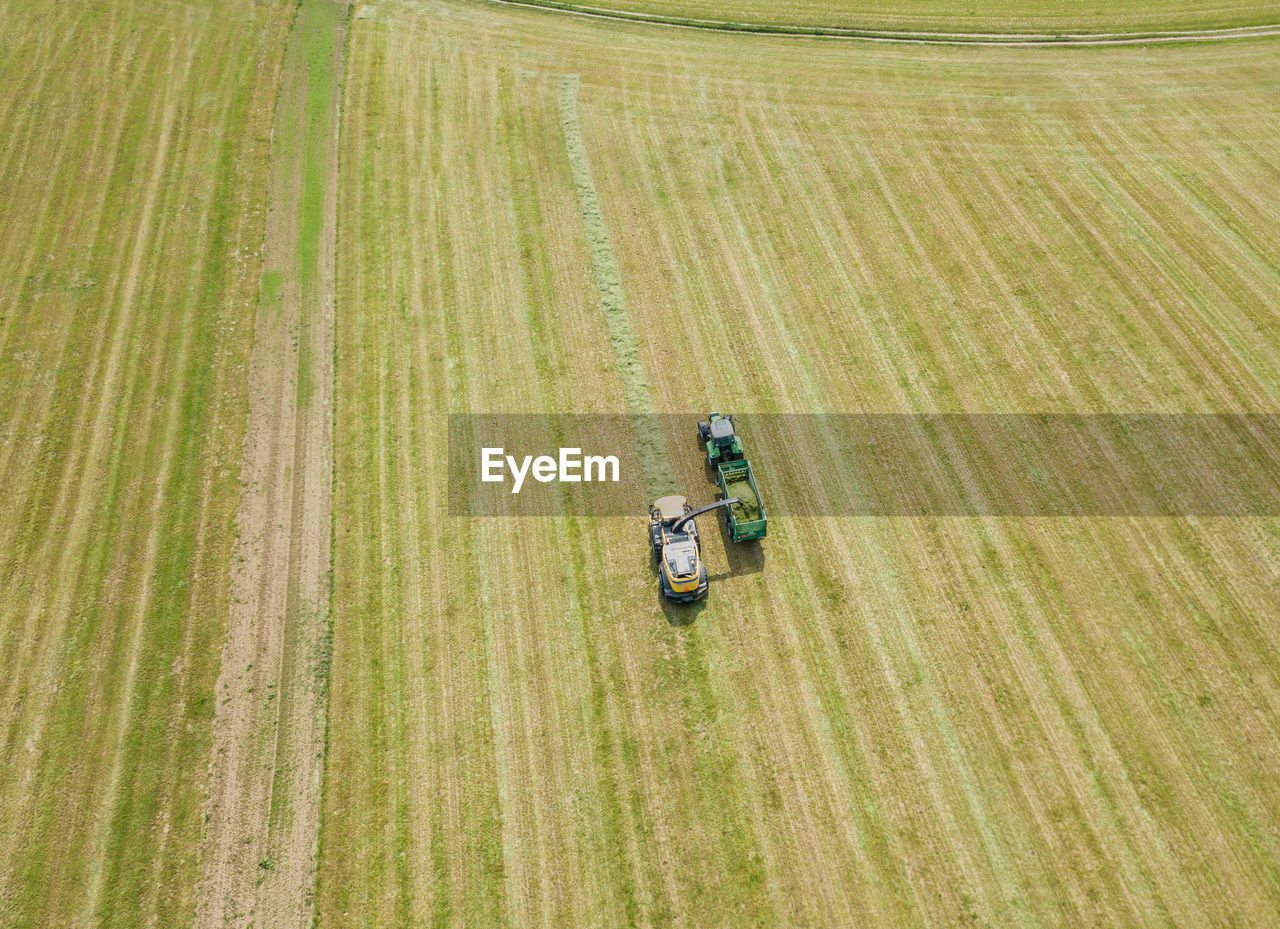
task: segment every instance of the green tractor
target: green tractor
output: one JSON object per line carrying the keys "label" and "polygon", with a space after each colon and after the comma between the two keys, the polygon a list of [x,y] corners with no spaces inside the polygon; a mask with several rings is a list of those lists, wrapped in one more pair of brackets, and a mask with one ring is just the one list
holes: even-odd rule
{"label": "green tractor", "polygon": [[736,433],[732,415],[723,415],[717,412],[711,412],[706,421],[700,421],[698,425],[699,434],[704,447],[708,466],[714,469],[721,463],[743,460],[745,456],[742,444]]}
{"label": "green tractor", "polygon": [[723,499],[734,499],[733,505],[725,510],[724,518],[730,537],[735,543],[764,538],[767,531],[767,518],[750,462],[746,458],[742,442],[737,434],[733,417],[712,411],[706,420],[698,423],[699,436],[704,448],[708,467],[713,471]]}

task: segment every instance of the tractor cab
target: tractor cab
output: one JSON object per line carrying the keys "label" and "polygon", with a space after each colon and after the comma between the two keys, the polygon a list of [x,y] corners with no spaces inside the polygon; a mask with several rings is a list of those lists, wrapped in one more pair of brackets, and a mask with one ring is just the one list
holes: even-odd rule
{"label": "tractor cab", "polygon": [[744,456],[743,446],[735,431],[735,425],[732,415],[722,415],[717,412],[711,412],[707,421],[699,421],[699,434],[704,446],[708,465],[713,468],[721,462],[742,460]]}
{"label": "tractor cab", "polygon": [[732,420],[728,418],[720,418],[709,424],[709,430],[710,438],[716,441],[717,445],[723,446],[727,443],[731,443],[734,435],[734,426]]}

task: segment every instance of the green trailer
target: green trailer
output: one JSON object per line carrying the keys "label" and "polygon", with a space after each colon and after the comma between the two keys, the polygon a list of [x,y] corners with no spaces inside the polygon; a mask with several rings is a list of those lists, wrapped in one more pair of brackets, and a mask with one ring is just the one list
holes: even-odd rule
{"label": "green trailer", "polygon": [[725,521],[731,540],[737,542],[764,538],[767,530],[767,518],[749,460],[744,459],[722,462],[716,467],[716,479],[724,499],[737,498],[737,502],[725,508]]}

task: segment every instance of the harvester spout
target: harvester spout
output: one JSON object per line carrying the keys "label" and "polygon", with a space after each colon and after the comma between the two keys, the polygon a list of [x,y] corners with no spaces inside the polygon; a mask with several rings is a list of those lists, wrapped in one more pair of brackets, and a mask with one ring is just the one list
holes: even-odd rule
{"label": "harvester spout", "polygon": [[735,497],[716,501],[689,512],[672,524],[671,530],[672,534],[680,532],[684,524],[698,516],[721,507],[728,507],[741,502],[739,498]]}

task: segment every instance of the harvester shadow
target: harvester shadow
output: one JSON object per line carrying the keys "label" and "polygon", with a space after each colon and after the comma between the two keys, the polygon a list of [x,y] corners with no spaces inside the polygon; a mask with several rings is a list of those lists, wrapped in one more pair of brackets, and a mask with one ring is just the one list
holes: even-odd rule
{"label": "harvester shadow", "polygon": [[656,598],[669,624],[675,627],[691,626],[708,604],[708,599],[715,596],[714,588],[717,583],[732,577],[761,573],[765,566],[765,550],[760,541],[733,542],[726,522],[722,517],[715,520],[728,563],[728,570],[707,575],[711,589],[705,598],[689,603],[679,603],[669,600],[663,595],[659,581],[659,562],[650,554],[647,560],[656,589]]}
{"label": "harvester shadow", "polygon": [[698,616],[707,606],[707,598],[687,603],[678,603],[670,601],[659,590],[657,594],[658,600],[668,623],[675,627],[686,627],[692,625],[696,620]]}

